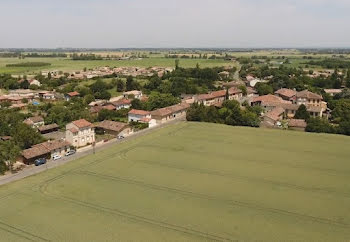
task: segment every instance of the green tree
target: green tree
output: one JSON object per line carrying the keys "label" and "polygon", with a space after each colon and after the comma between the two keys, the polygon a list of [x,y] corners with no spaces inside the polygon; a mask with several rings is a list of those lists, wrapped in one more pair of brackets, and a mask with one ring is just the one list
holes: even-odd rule
{"label": "green tree", "polygon": [[84,103],[88,105],[90,103],[94,101],[95,101],[95,99],[94,95],[90,94],[87,94],[84,98]]}
{"label": "green tree", "polygon": [[136,109],[140,110],[144,109],[143,104],[139,99],[133,99],[131,102],[131,107],[132,109]]}
{"label": "green tree", "polygon": [[134,80],[132,76],[128,76],[126,82],[126,91],[129,91],[136,90],[140,89],[140,86],[138,82]]}
{"label": "green tree", "polygon": [[119,92],[123,92],[125,89],[125,84],[121,79],[117,79],[116,84],[116,90]]}
{"label": "green tree", "polygon": [[20,153],[20,148],[12,141],[7,141],[5,142],[0,142],[0,174],[2,174],[8,169],[12,170],[12,167],[13,165]]}
{"label": "green tree", "polygon": [[302,104],[302,106],[301,104],[295,114],[294,118],[296,119],[300,119],[307,120],[310,118],[310,115],[308,111],[307,110],[306,106]]}
{"label": "green tree", "polygon": [[273,88],[269,85],[265,83],[257,83],[255,86],[255,88],[260,96],[261,95],[273,94]]}
{"label": "green tree", "polygon": [[318,118],[310,118],[307,123],[307,126],[305,130],[306,132],[325,133],[335,133],[336,131],[334,127],[326,120],[322,118],[316,117]]}
{"label": "green tree", "polygon": [[175,70],[179,69],[179,63],[180,63],[179,59],[176,59],[175,62]]}
{"label": "green tree", "polygon": [[44,141],[44,138],[37,132],[34,129],[27,125],[23,123],[18,123],[12,132],[12,136],[15,143],[22,149],[27,149],[34,145]]}

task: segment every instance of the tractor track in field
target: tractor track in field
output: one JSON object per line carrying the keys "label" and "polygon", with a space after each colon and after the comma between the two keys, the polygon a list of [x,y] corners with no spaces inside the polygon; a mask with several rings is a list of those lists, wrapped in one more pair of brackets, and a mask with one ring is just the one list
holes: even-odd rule
{"label": "tractor track in field", "polygon": [[330,194],[341,195],[344,197],[350,197],[350,193],[340,192],[329,189],[321,188],[307,187],[293,184],[284,182],[280,182],[261,178],[256,178],[245,176],[234,174],[224,173],[222,172],[203,169],[192,168],[186,167],[176,166],[178,165],[165,164],[160,162],[145,160],[132,160],[135,162],[142,163],[155,166],[164,167],[179,170],[191,172],[201,174],[210,175],[228,178],[234,180],[239,180],[257,183],[260,184],[265,184],[278,186],[283,187],[304,191],[316,193]]}
{"label": "tractor track in field", "polygon": [[51,241],[47,239],[33,234],[23,230],[19,228],[8,224],[4,222],[0,221],[0,230],[2,230],[11,234],[25,239],[29,241]]}
{"label": "tractor track in field", "polygon": [[[172,164],[167,164],[163,162],[152,161],[148,160],[143,160],[139,159],[139,160],[132,159],[133,162],[141,163],[174,169],[193,172],[201,174],[211,175],[229,178],[231,179],[240,180],[250,181],[261,184],[262,183],[270,185],[275,185],[277,186],[290,188],[309,192],[330,194],[341,195],[345,197],[350,197],[350,193],[334,191],[334,190],[322,188],[307,187],[293,184],[284,182],[280,182],[261,178],[255,178],[234,174],[226,173],[218,171],[214,171],[205,169],[192,168],[188,167],[184,167]],[[127,161],[127,153],[133,149],[129,150],[124,150],[120,153],[120,157]],[[133,148],[138,148],[143,146],[137,146]],[[150,147],[147,144],[146,147]]]}
{"label": "tractor track in field", "polygon": [[[283,167],[294,168],[298,168],[312,170],[316,170],[324,173],[327,174],[335,176],[341,174],[349,175],[349,171],[345,170],[340,170],[329,168],[322,168],[311,166],[307,166],[299,164],[295,164],[299,162],[300,161],[294,160],[292,164],[286,163],[277,163],[279,166]],[[276,165],[276,163],[277,162],[266,160],[256,160],[246,159],[245,157],[244,162],[249,162],[257,164],[267,164]],[[155,148],[163,150],[175,151],[177,151],[173,149],[168,147],[156,145],[148,144],[138,146],[139,148],[143,147],[148,148]],[[196,150],[192,150],[189,152],[202,155],[206,155],[206,152]],[[224,156],[221,154],[217,154],[222,156]]]}
{"label": "tractor track in field", "polygon": [[300,213],[293,212],[286,210],[267,207],[261,206],[257,204],[250,203],[237,200],[223,199],[219,199],[213,196],[208,195],[180,189],[170,187],[151,184],[136,180],[106,175],[101,174],[93,172],[85,171],[79,171],[75,174],[89,175],[99,177],[105,179],[112,180],[125,183],[158,190],[166,191],[171,193],[175,193],[187,196],[194,197],[207,200],[218,201],[224,203],[257,210],[270,212],[271,213],[275,213],[280,215],[284,215],[291,216],[303,219],[307,219],[316,222],[344,228],[350,228],[350,224],[335,221],[327,218],[323,218],[309,215]]}
{"label": "tractor track in field", "polygon": [[[60,178],[56,178],[44,184],[40,187],[40,191],[43,195],[71,203],[81,206],[94,209],[106,213],[112,213],[118,216],[126,218],[130,220],[147,224],[165,229],[167,229],[205,239],[209,239],[215,241],[236,241],[232,239],[218,235],[212,234],[197,230],[187,227],[180,226],[165,222],[137,215],[116,209],[106,207],[96,204],[83,201],[69,197],[65,196],[59,196],[51,194],[46,190],[50,183]],[[76,172],[71,174],[77,174]]]}

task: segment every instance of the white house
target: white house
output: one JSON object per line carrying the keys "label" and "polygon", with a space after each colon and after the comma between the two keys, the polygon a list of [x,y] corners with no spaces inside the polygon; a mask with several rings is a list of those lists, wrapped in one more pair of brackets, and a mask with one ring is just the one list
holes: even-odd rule
{"label": "white house", "polygon": [[93,125],[85,119],[80,119],[82,120],[77,120],[70,123],[66,125],[66,140],[70,143],[75,147],[82,147],[91,144],[95,142],[95,131]]}
{"label": "white house", "polygon": [[40,81],[36,80],[37,79],[33,79],[28,81],[30,85],[35,85],[39,87],[41,86],[41,85]]}
{"label": "white house", "polygon": [[32,127],[33,128],[38,128],[44,125],[45,124],[44,121],[43,117],[39,116],[34,116],[36,117],[31,117],[26,119],[24,122],[26,124]]}
{"label": "white house", "polygon": [[141,110],[132,109],[132,110],[128,112],[128,122],[138,122],[143,119],[148,118],[146,119],[151,119],[151,112],[147,111]]}
{"label": "white house", "polygon": [[127,98],[125,99],[130,98],[128,97],[132,95],[135,97],[133,98],[140,99],[141,99],[143,94],[142,95],[142,91],[134,90],[132,91],[124,92],[123,94],[124,98]]}

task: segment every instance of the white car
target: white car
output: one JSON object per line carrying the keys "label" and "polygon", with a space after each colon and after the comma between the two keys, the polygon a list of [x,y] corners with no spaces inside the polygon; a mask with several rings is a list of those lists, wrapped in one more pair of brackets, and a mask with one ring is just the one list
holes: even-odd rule
{"label": "white car", "polygon": [[56,154],[56,155],[53,156],[53,160],[56,161],[54,160],[58,160],[62,158],[61,156]]}

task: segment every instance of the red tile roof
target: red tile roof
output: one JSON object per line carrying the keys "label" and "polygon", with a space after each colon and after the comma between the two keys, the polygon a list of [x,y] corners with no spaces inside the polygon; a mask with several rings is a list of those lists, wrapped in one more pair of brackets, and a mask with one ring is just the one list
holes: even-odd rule
{"label": "red tile roof", "polygon": [[274,95],[268,94],[269,95],[260,96],[253,98],[252,102],[255,103],[253,102],[270,103],[291,103],[289,102],[284,100],[280,97]]}
{"label": "red tile roof", "polygon": [[271,119],[275,121],[278,121],[281,117],[281,116],[285,111],[284,109],[280,107],[277,107],[272,110],[266,113],[265,116],[270,118]]}
{"label": "red tile roof", "polygon": [[230,95],[235,94],[243,93],[242,92],[242,90],[238,88],[234,87],[231,87],[231,89],[230,87],[228,91]]}
{"label": "red tile roof", "polygon": [[128,99],[123,99],[116,101],[112,103],[113,105],[117,107],[118,106],[126,105],[130,105],[132,100]]}
{"label": "red tile roof", "polygon": [[307,90],[303,90],[305,91],[297,92],[296,96],[298,97],[296,98],[303,98],[312,99],[316,99],[323,100],[323,97],[321,95],[314,93],[311,92]]}
{"label": "red tile roof", "polygon": [[80,129],[81,128],[91,127],[92,125],[91,123],[84,119],[80,119],[80,120],[73,121],[72,123]]}
{"label": "red tile roof", "polygon": [[305,120],[301,119],[291,119],[288,124],[289,127],[295,127],[302,128],[306,128],[307,124]]}
{"label": "red tile roof", "polygon": [[290,98],[291,98],[297,94],[298,93],[294,90],[289,89],[285,88],[283,88],[278,90],[274,93],[277,94]]}
{"label": "red tile roof", "polygon": [[70,146],[70,144],[66,141],[58,140],[54,140],[56,141],[49,141],[39,144],[33,146],[33,147],[22,151],[22,155],[24,158],[29,159],[41,156],[47,154],[51,153],[50,152],[60,148],[62,148]]}
{"label": "red tile roof", "polygon": [[185,103],[180,103],[175,105],[163,108],[152,111],[151,114],[153,116],[159,116],[161,117],[168,116],[174,113],[188,109],[190,106],[189,104]]}
{"label": "red tile roof", "polygon": [[139,110],[133,109],[129,111],[128,114],[140,115],[141,116],[146,116],[151,114],[151,112],[143,110]]}
{"label": "red tile roof", "polygon": [[67,93],[67,95],[71,97],[77,96],[81,95],[77,92],[76,91],[72,92]]}

